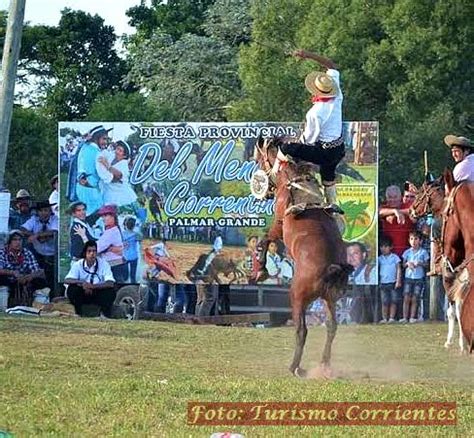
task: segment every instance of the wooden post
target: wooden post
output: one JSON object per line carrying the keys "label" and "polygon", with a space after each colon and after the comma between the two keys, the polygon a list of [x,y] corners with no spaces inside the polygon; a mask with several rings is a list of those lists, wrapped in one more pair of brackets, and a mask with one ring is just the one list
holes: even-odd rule
{"label": "wooden post", "polygon": [[3,186],[8,147],[9,137],[14,97],[14,90],[17,71],[17,67],[21,43],[21,39],[24,17],[25,4],[26,0],[11,0],[10,5],[2,59],[2,70],[0,80],[0,186]]}
{"label": "wooden post", "polygon": [[429,172],[428,163],[428,157],[427,150],[425,150],[424,153],[424,162],[425,174],[426,176]]}

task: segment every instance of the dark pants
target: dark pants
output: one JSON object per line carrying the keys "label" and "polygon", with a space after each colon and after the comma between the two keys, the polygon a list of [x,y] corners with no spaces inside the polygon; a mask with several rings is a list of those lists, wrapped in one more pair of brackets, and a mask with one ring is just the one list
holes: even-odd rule
{"label": "dark pants", "polygon": [[94,304],[99,306],[102,313],[107,317],[112,317],[112,306],[115,300],[116,293],[114,288],[108,288],[93,290],[92,294],[86,295],[83,287],[75,284],[68,285],[67,295],[69,299],[74,306],[77,314],[82,316],[82,304]]}
{"label": "dark pants", "polygon": [[316,164],[320,166],[320,173],[323,182],[330,182],[335,181],[336,177],[335,169],[345,155],[345,148],[344,143],[336,147],[325,149],[320,145],[322,144],[318,142],[314,145],[310,145],[299,143],[290,143],[282,144],[280,148],[282,152],[296,158]]}
{"label": "dark pants", "polygon": [[45,279],[41,277],[34,278],[26,284],[20,285],[16,278],[4,275],[0,275],[0,286],[7,286],[9,290],[8,307],[14,307],[19,305],[26,306],[31,306],[33,299],[33,292],[36,290],[45,288],[47,285]]}
{"label": "dark pants", "polygon": [[45,256],[35,252],[35,256],[41,269],[43,269],[45,273],[46,281],[46,286],[50,288],[51,290],[50,294],[50,298],[54,298],[56,296],[55,292],[56,288],[56,273],[55,256]]}

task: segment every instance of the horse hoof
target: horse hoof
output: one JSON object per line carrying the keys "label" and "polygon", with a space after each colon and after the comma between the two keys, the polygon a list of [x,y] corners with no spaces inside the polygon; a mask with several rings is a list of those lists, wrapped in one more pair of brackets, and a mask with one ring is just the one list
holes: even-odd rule
{"label": "horse hoof", "polygon": [[297,377],[302,378],[306,378],[307,376],[307,371],[299,367],[297,367],[293,372],[293,374]]}
{"label": "horse hoof", "polygon": [[453,344],[454,343],[446,342],[445,341],[444,347],[447,349],[451,348]]}

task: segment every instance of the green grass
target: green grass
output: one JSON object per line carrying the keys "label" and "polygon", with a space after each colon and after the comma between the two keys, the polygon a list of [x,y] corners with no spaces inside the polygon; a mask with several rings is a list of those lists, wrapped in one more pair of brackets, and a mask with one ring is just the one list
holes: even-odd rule
{"label": "green grass", "polygon": [[[209,437],[212,432],[232,430],[248,437],[377,436],[473,436],[474,358],[460,357],[456,350],[446,351],[442,347],[447,327],[443,324],[427,324],[404,326],[340,326],[335,342],[333,360],[334,367],[353,377],[328,381],[295,379],[287,370],[293,352],[294,336],[292,327],[265,329],[182,325],[169,323],[113,321],[15,318],[0,317],[0,350],[0,430],[8,430],[16,436],[116,436]],[[458,427],[199,427],[186,425],[186,406],[188,401],[458,401]],[[310,328],[303,364],[306,368],[317,366],[324,340],[324,327]]]}

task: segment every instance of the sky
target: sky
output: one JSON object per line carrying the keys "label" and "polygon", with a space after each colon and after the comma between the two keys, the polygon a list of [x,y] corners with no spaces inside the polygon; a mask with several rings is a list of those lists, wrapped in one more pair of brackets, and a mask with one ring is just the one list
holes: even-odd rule
{"label": "sky", "polygon": [[[116,35],[120,36],[125,33],[129,34],[134,32],[134,29],[127,24],[129,19],[125,14],[126,10],[136,5],[140,4],[140,0],[26,0],[25,20],[33,24],[44,24],[54,26],[58,24],[61,14],[61,10],[67,7],[76,10],[81,10],[89,13],[92,15],[97,14],[103,18],[106,25],[114,26]],[[10,2],[9,0],[0,0],[0,9],[8,10]]]}

